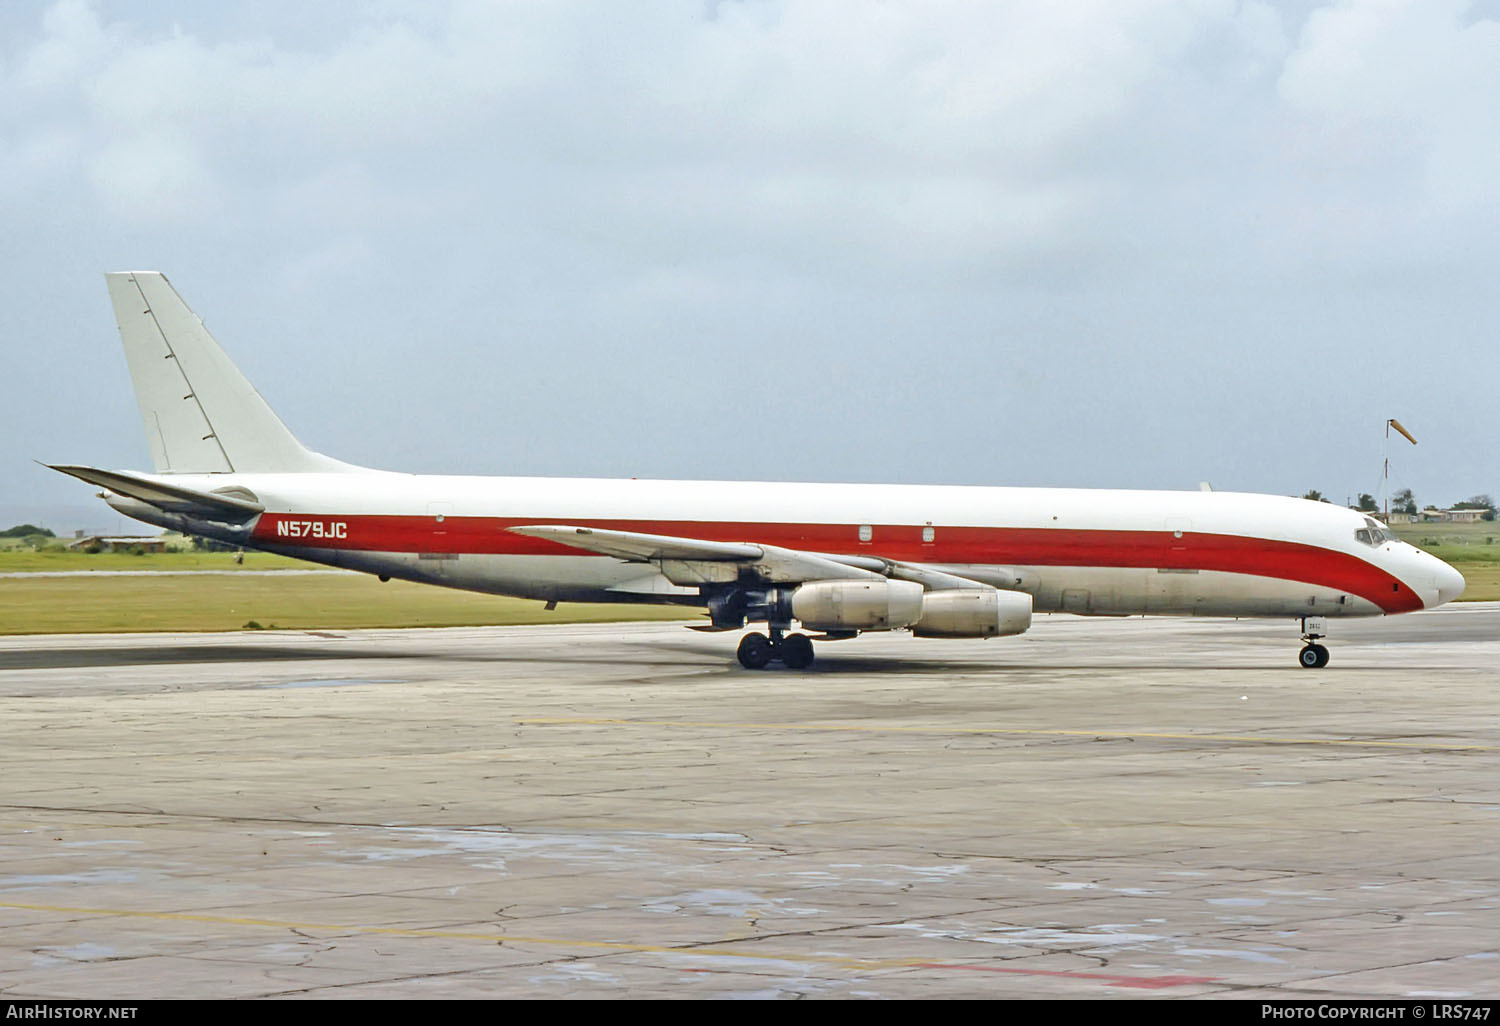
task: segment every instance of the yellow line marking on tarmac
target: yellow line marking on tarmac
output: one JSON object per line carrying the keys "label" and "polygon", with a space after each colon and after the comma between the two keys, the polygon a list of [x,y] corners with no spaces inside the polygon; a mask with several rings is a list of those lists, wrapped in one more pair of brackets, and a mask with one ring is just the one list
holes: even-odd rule
{"label": "yellow line marking on tarmac", "polygon": [[0,908],[79,915],[125,917],[211,924],[419,938],[478,940],[502,944],[528,944],[639,953],[656,953],[734,958],[761,961],[813,962],[860,970],[913,968],[927,965],[932,959],[883,960],[812,954],[781,954],[689,945],[673,946],[458,931],[301,922],[187,913],[154,912],[128,909],[96,908],[13,903],[0,903]]}
{"label": "yellow line marking on tarmac", "polygon": [[572,725],[659,727],[741,730],[774,730],[820,732],[904,733],[934,735],[1046,736],[1229,742],[1265,744],[1350,746],[1361,747],[1459,751],[1500,751],[1500,747],[1494,746],[1331,738],[1293,738],[1266,736],[1080,730],[925,726],[916,727],[826,724],[763,723],[734,723],[701,721],[636,720],[588,718],[526,718],[513,721],[519,725]]}

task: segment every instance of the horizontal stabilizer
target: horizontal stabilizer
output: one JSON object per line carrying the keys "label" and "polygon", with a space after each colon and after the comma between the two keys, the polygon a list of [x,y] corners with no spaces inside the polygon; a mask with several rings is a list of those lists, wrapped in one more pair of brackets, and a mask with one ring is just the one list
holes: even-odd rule
{"label": "horizontal stabilizer", "polygon": [[263,512],[264,508],[260,503],[234,495],[193,489],[131,473],[71,465],[47,465],[49,468],[172,513],[180,513],[223,522],[244,522]]}

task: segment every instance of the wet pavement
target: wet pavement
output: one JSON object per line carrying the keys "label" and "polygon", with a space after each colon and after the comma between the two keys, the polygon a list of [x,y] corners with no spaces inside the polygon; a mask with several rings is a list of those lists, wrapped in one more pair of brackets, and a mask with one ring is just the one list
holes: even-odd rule
{"label": "wet pavement", "polygon": [[1022,638],[961,642],[875,636],[822,645],[810,671],[744,671],[734,660],[735,635],[704,635],[662,624],[393,631],[0,638],[0,993],[7,997],[1265,997],[1500,996],[1500,604],[1473,603],[1387,620],[1334,623],[1327,670],[1298,669],[1293,623],[1043,617]]}

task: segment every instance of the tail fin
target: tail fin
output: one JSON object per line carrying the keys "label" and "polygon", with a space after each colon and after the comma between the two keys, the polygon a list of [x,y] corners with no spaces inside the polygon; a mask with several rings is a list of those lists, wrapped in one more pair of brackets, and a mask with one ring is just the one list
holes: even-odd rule
{"label": "tail fin", "polygon": [[137,271],[105,275],[151,450],[156,472],[163,473],[299,472],[348,470],[349,466],[304,448],[230,360],[200,320],[161,273]]}

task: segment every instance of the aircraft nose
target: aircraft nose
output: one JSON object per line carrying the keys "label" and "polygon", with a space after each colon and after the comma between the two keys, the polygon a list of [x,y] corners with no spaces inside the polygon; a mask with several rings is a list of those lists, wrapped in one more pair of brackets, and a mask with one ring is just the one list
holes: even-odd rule
{"label": "aircraft nose", "polygon": [[1439,566],[1436,572],[1437,601],[1434,605],[1440,605],[1454,600],[1462,594],[1466,586],[1466,581],[1458,571],[1449,564],[1439,561]]}

